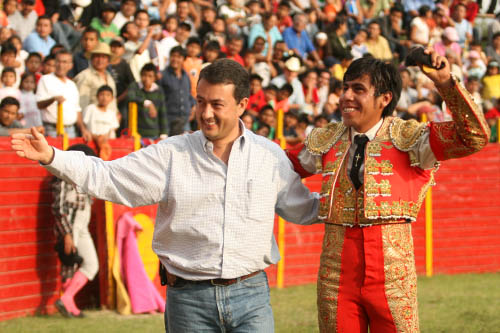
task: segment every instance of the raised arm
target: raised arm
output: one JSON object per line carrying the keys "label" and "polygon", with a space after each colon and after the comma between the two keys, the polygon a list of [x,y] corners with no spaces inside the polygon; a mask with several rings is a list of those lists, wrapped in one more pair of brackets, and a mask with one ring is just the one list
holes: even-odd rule
{"label": "raised arm", "polygon": [[466,156],[476,152],[483,148],[489,142],[490,131],[483,114],[473,100],[471,96],[459,82],[451,76],[449,63],[445,58],[433,53],[431,54],[434,67],[439,68],[442,62],[446,63],[443,69],[438,70],[424,71],[429,78],[434,82],[440,94],[446,102],[447,107],[451,110],[453,121],[437,123],[431,122],[430,129],[429,139],[432,150],[438,160],[444,160]]}
{"label": "raised arm", "polygon": [[158,145],[154,145],[113,161],[104,161],[98,158],[87,156],[81,152],[73,151],[62,151],[54,148],[48,144],[43,135],[33,128],[30,134],[13,134],[11,143],[13,149],[20,156],[31,160],[38,161],[49,171],[57,177],[75,184],[80,190],[98,198],[129,206],[139,206],[157,203],[162,199],[168,184],[169,153]]}

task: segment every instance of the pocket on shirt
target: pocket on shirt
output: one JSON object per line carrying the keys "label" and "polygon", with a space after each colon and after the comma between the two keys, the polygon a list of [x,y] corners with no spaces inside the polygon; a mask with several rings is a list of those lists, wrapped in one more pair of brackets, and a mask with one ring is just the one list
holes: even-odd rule
{"label": "pocket on shirt", "polygon": [[247,215],[250,219],[260,221],[267,221],[274,218],[274,207],[275,207],[277,191],[276,184],[269,180],[259,178],[249,179],[247,185]]}

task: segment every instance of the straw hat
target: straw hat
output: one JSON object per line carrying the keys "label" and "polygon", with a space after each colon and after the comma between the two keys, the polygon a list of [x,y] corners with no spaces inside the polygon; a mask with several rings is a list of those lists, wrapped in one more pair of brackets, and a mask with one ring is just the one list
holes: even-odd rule
{"label": "straw hat", "polygon": [[104,54],[110,56],[111,56],[111,52],[110,47],[108,44],[101,42],[91,51],[91,55],[98,54]]}
{"label": "straw hat", "polygon": [[300,60],[296,57],[290,57],[285,63],[285,67],[289,70],[293,72],[297,72],[300,71],[301,67],[301,65]]}

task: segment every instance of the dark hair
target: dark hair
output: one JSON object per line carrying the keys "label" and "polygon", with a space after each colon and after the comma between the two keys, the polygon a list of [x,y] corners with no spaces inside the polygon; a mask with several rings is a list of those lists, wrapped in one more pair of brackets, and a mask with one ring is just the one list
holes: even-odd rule
{"label": "dark hair", "polygon": [[186,43],[186,47],[187,46],[191,44],[199,44],[197,45],[201,46],[201,40],[197,37],[189,37]]}
{"label": "dark hair", "polygon": [[20,90],[23,83],[27,78],[32,77],[34,78],[35,82],[35,91],[36,89],[36,78],[35,74],[28,72],[26,72],[21,75],[21,77],[19,87]]}
{"label": "dark hair", "polygon": [[211,40],[206,43],[203,48],[205,50],[209,50],[220,51],[220,46],[219,42],[215,40]]}
{"label": "dark hair", "polygon": [[291,96],[292,95],[294,90],[292,85],[288,83],[284,84],[279,90],[280,91],[284,91],[288,92],[289,96]]}
{"label": "dark hair", "polygon": [[140,9],[138,10],[134,13],[134,19],[136,19],[139,14],[143,13],[147,15],[149,19],[149,15],[147,11],[143,9]]}
{"label": "dark hair", "polygon": [[47,55],[43,60],[42,63],[44,64],[51,60],[54,60],[55,62],[55,56],[52,54]]}
{"label": "dark hair", "polygon": [[40,53],[36,52],[31,52],[26,59],[26,61],[30,59],[31,58],[36,57],[41,61],[42,61],[42,57]]}
{"label": "dark hair", "polygon": [[249,83],[249,79],[250,77],[248,72],[245,68],[235,61],[230,59],[218,59],[201,71],[198,82],[203,79],[212,84],[233,84],[234,86],[233,96],[238,104],[243,98],[248,98],[250,94]]}
{"label": "dark hair", "polygon": [[15,34],[13,35],[12,36],[8,38],[6,42],[11,44],[13,45],[12,41],[15,39],[17,39],[21,44],[22,46],[22,42],[23,42],[19,36]]}
{"label": "dark hair", "polygon": [[12,67],[6,67],[2,70],[1,77],[5,76],[4,75],[4,74],[9,73],[14,73],[12,74],[17,75],[15,69]]}
{"label": "dark hair", "polygon": [[399,100],[402,88],[402,83],[400,75],[395,66],[389,63],[376,59],[371,56],[366,56],[353,61],[344,75],[343,83],[354,80],[366,75],[370,78],[370,83],[375,89],[375,97],[388,92],[392,94],[392,98],[388,105],[383,109],[382,118],[391,115]]}
{"label": "dark hair", "polygon": [[308,115],[304,113],[300,113],[298,117],[298,122],[300,123],[304,123],[308,125],[310,124],[309,117]]}
{"label": "dark hair", "polygon": [[22,0],[21,3],[29,5],[35,5],[35,0]]}
{"label": "dark hair", "polygon": [[145,72],[154,72],[156,75],[157,71],[157,67],[152,63],[147,63],[141,68],[140,73],[141,74],[143,74]]}
{"label": "dark hair", "polygon": [[39,16],[37,19],[36,24],[39,24],[37,23],[44,19],[49,20],[49,21],[52,27],[52,21],[50,16],[46,15],[41,15],[43,16]]}
{"label": "dark hair", "polygon": [[85,153],[85,155],[90,156],[97,157],[97,156],[94,150],[88,146],[84,144],[76,144],[71,146],[66,150],[71,151],[80,151]]}
{"label": "dark hair", "polygon": [[424,16],[430,11],[430,7],[426,5],[423,5],[418,8],[418,15],[420,16]]}
{"label": "dark hair", "polygon": [[249,80],[249,81],[258,80],[262,83],[263,79],[260,75],[256,74],[251,74]]}
{"label": "dark hair", "polygon": [[182,28],[184,30],[191,31],[191,25],[189,23],[185,22],[182,22],[178,24],[178,28]]}
{"label": "dark hair", "polygon": [[[65,49],[64,45],[60,44],[56,44],[52,47],[51,48],[49,52],[50,54],[55,56],[61,49],[64,50],[65,50]],[[57,50],[59,51],[54,51]]]}
{"label": "dark hair", "polygon": [[390,9],[390,13],[397,12],[404,13],[404,7],[399,3],[394,3],[392,7]]}
{"label": "dark hair", "polygon": [[7,53],[12,53],[17,54],[17,50],[11,43],[7,42],[8,43],[4,43],[1,48],[0,55],[3,55]]}
{"label": "dark hair", "polygon": [[287,7],[290,11],[291,7],[288,1],[281,1],[278,5],[278,7]]}
{"label": "dark hair", "polygon": [[10,105],[14,105],[17,106],[18,110],[20,108],[20,104],[18,100],[15,98],[11,96],[6,96],[8,97],[3,98],[1,102],[0,103],[0,109],[2,109],[6,106]]}
{"label": "dark hair", "polygon": [[270,110],[274,113],[275,112],[272,106],[268,104],[264,105],[259,111],[259,118],[261,114],[262,115],[265,111]]}
{"label": "dark hair", "polygon": [[132,24],[136,24],[134,22],[130,21],[129,21],[125,23],[120,30],[120,36],[124,38],[125,39],[127,38],[123,35],[128,32],[127,31],[128,25]]}
{"label": "dark hair", "polygon": [[82,39],[84,35],[89,33],[93,33],[98,37],[99,37],[99,33],[96,29],[91,27],[87,27],[82,33]]}
{"label": "dark hair", "polygon": [[257,131],[263,128],[266,128],[269,132],[271,131],[271,127],[268,125],[264,123],[258,123],[258,125],[255,131]]}
{"label": "dark hair", "polygon": [[156,19],[151,19],[153,20],[150,20],[149,24],[150,26],[155,25],[162,25],[162,22],[160,20]]}
{"label": "dark hair", "polygon": [[500,37],[500,31],[499,31],[495,33],[494,33],[492,37],[492,40],[497,39],[495,38]]}
{"label": "dark hair", "polygon": [[273,84],[269,84],[268,86],[263,89],[266,90],[271,90],[275,92],[279,91],[278,90],[277,86]]}
{"label": "dark hair", "polygon": [[186,56],[186,50],[180,45],[173,47],[170,51],[169,55],[171,56],[174,53],[176,53],[180,55],[185,58]]}
{"label": "dark hair", "polygon": [[111,93],[113,96],[113,91],[111,87],[108,85],[103,85],[99,87],[97,91],[96,96],[100,94],[102,92],[107,91]]}
{"label": "dark hair", "polygon": [[243,37],[237,34],[235,34],[230,36],[229,36],[227,40],[228,42],[229,43],[236,40],[237,41],[242,41],[244,40]]}
{"label": "dark hair", "polygon": [[340,28],[343,24],[347,23],[347,19],[345,16],[341,15],[340,15],[336,17],[336,18],[332,24],[332,26],[331,30],[335,31]]}

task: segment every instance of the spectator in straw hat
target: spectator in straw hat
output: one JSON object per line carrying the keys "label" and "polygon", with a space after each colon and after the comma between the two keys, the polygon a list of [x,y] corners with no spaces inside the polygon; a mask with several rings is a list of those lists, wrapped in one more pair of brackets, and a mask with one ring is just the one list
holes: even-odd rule
{"label": "spectator in straw hat", "polygon": [[291,84],[293,88],[293,92],[289,99],[289,108],[300,109],[305,105],[305,99],[303,91],[303,87],[301,82],[298,78],[299,71],[301,70],[301,60],[297,57],[293,56],[286,60],[283,74],[276,77],[270,82],[279,88],[280,88],[287,83]]}
{"label": "spectator in straw hat", "polygon": [[[90,67],[79,73],[74,79],[80,93],[80,105],[83,110],[90,104],[97,104],[97,90],[104,85],[109,85],[113,91],[113,96],[116,96],[116,87],[115,82],[111,74],[106,70],[110,62],[111,51],[109,45],[101,42],[91,51],[91,62]],[[116,102],[114,101],[113,103],[116,109]]]}

